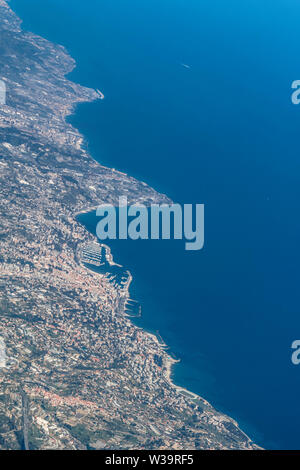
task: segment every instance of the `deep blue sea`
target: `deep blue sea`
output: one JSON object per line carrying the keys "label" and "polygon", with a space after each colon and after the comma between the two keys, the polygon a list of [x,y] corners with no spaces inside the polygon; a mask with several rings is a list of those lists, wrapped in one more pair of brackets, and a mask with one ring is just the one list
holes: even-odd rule
{"label": "deep blue sea", "polygon": [[[128,266],[134,277],[131,293],[143,306],[143,317],[139,324],[150,330],[159,332],[181,362],[174,370],[174,381],[205,397],[217,407],[238,420],[243,428],[261,445],[271,448],[300,448],[300,368],[291,364],[291,342],[300,338],[300,219],[300,108],[291,104],[291,82],[300,78],[300,0],[84,0],[12,0],[11,5],[24,20],[25,28],[66,46],[79,65],[69,78],[84,85],[101,89],[105,95],[105,101],[80,105],[70,121],[86,136],[91,154],[102,164],[116,168],[148,183],[179,203],[204,203],[206,207],[206,248],[199,252],[185,252],[181,242],[116,242],[112,246],[116,261]],[[87,215],[84,222],[92,232],[95,227],[95,216]]]}

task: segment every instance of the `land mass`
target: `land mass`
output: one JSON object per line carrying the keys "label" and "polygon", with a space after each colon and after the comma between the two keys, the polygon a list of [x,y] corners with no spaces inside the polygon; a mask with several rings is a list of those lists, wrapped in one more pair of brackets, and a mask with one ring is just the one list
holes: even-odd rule
{"label": "land mass", "polygon": [[[94,272],[83,262],[82,253],[89,254],[97,242],[76,220],[76,214],[90,210],[101,203],[117,204],[120,195],[126,195],[129,202],[156,203],[168,202],[168,198],[142,183],[124,174],[104,167],[92,159],[83,144],[83,136],[65,120],[77,104],[103,98],[102,93],[82,87],[68,80],[66,76],[76,65],[64,48],[21,29],[21,22],[4,0],[0,0],[0,78],[6,83],[6,104],[0,106],[0,245],[0,449],[252,449],[256,447],[234,420],[215,410],[207,401],[173,385],[170,376],[171,366],[174,361],[158,339],[133,325],[125,310],[130,279],[122,274],[120,284],[104,273]],[[107,251],[108,263],[113,267],[113,259]]]}

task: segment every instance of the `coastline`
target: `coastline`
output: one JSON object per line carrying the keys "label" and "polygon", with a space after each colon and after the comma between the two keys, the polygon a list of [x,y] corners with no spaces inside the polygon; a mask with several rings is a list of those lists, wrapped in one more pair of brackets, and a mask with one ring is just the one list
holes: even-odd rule
{"label": "coastline", "polygon": [[[190,400],[198,400],[202,403],[210,407],[210,403],[208,402],[200,396],[191,392],[187,389],[178,386],[173,383],[172,378],[172,374],[173,366],[180,361],[173,359],[169,354],[165,361],[164,368],[166,369],[164,374],[167,381],[169,385],[175,389],[177,393],[182,393]],[[76,105],[81,102],[93,101],[92,96],[94,95],[90,89],[90,100],[86,100],[86,96],[79,97],[77,102],[66,109],[64,118],[73,114],[76,113]],[[156,335],[143,330],[145,334],[146,334],[157,344],[159,348],[163,349],[169,347],[161,343]],[[105,245],[109,251],[108,253],[109,261],[113,265],[121,266],[114,263],[113,256],[111,252],[110,248]],[[82,214],[86,212],[83,207],[79,213],[73,214],[75,221],[78,214]],[[222,414],[224,417],[236,425],[238,425],[235,420]],[[130,281],[126,287],[129,293],[130,284],[132,280],[132,276],[130,274]],[[73,61],[72,71],[76,65]],[[89,211],[93,210],[90,207],[85,209]],[[71,72],[69,70],[65,75],[67,75]],[[89,153],[89,157],[94,158]],[[80,150],[84,151],[83,146]],[[168,199],[166,195],[162,196]],[[69,125],[66,121],[66,125],[70,126]],[[155,190],[152,191],[157,194]],[[82,140],[81,143],[82,146]]]}
{"label": "coastline", "polygon": [[[183,387],[175,384],[172,378],[174,374],[174,369],[175,365],[181,362],[181,358],[175,359],[169,354],[164,363],[166,381],[177,393],[181,393],[191,400],[198,400],[207,405],[212,406],[207,400],[198,394],[191,391],[186,387]],[[76,115],[77,107],[80,103],[91,103],[98,100],[104,100],[105,96],[99,89],[93,90],[89,89],[90,91],[95,92],[96,96],[88,100],[84,99],[80,99],[70,106],[70,110],[66,111],[65,118],[65,122],[73,128],[73,125],[68,122],[68,118],[70,119]],[[143,331],[150,338],[161,348],[165,350],[171,348],[165,342],[161,342],[155,332],[151,332],[144,328],[136,327]],[[107,258],[111,266],[125,267],[113,261],[114,259],[111,248],[104,243],[100,243],[100,245],[104,246],[107,252]],[[66,54],[73,63],[68,71],[64,74],[66,78],[76,69],[77,64],[64,46],[60,44],[55,44],[58,46],[63,48]],[[81,135],[82,139],[81,144],[81,150],[88,153],[95,163],[99,164],[99,163],[88,150],[89,143],[84,135]],[[74,221],[81,215],[85,215],[96,210],[99,206],[95,205],[82,210],[74,214]],[[115,168],[105,167],[123,176],[131,178],[130,175]],[[126,287],[128,298],[130,286],[133,280],[132,274],[128,271],[130,279]],[[164,198],[164,202],[173,203],[173,202],[165,193],[157,193]],[[239,426],[238,422],[229,416],[225,415],[236,425]],[[98,238],[92,234],[93,239],[99,243]],[[138,181],[143,185],[148,186],[144,181]],[[124,311],[123,315],[130,318]],[[85,87],[81,83],[80,87]],[[157,192],[154,188],[153,191]]]}
{"label": "coastline", "polygon": [[[169,354],[164,363],[165,372],[164,373],[166,381],[177,393],[181,393],[188,399],[192,401],[198,401],[208,406],[212,406],[211,403],[200,395],[191,391],[186,387],[176,385],[172,378],[176,364],[180,363],[182,359],[175,359],[171,356]],[[154,340],[157,345],[163,349],[168,349],[170,348],[166,343],[162,344],[156,334],[144,328],[140,328],[147,336]],[[125,267],[113,261],[114,260],[111,248],[103,243],[100,243],[107,249],[110,265],[120,266]],[[98,206],[88,207],[88,211],[82,210],[74,215],[74,219],[81,215],[85,215],[96,210]],[[237,420],[221,412],[225,416],[235,425],[238,426],[242,433],[249,439],[249,436],[241,429]],[[113,171],[115,171],[123,176],[130,177],[128,174],[117,169],[108,167]],[[130,281],[127,287],[127,292],[129,297],[130,284],[134,280],[129,270],[130,275]],[[78,102],[71,114],[67,115],[67,117],[71,117],[76,114],[76,109]],[[169,203],[173,202],[166,194],[158,193],[163,195]],[[94,159],[92,154],[90,154],[91,158],[97,163],[100,163],[95,159]],[[95,241],[99,242],[97,237],[92,234]],[[76,68],[76,61],[74,67],[66,76]],[[101,99],[105,99],[104,94],[98,98]],[[255,446],[259,449],[263,449],[261,446]],[[144,182],[140,181],[141,184],[148,185]],[[125,312],[123,312],[123,316],[127,316]],[[85,139],[84,135],[82,139]]]}
{"label": "coastline", "polygon": [[[186,387],[176,385],[173,378],[172,378],[176,364],[180,363],[182,359],[175,359],[167,353],[167,357],[164,357],[163,370],[163,374],[168,385],[176,391],[176,393],[181,394],[190,401],[196,403],[200,403],[211,408],[211,403],[200,395],[191,391]],[[137,329],[142,331],[157,344],[157,346],[166,352],[171,347],[159,339],[156,333],[149,331],[143,327],[137,327]],[[114,266],[125,267],[114,262],[113,254],[111,248],[103,242],[100,243],[97,237],[92,234],[94,240],[106,249],[107,253],[107,258],[111,266]],[[247,439],[249,438],[246,432],[241,429],[237,420],[221,412],[223,416],[230,420],[235,426],[237,426]],[[133,281],[133,277],[128,270],[130,280],[127,285],[126,288],[128,299],[130,296],[129,291],[131,282]],[[263,447],[256,445],[257,449],[263,450]],[[123,315],[127,317],[132,321],[124,311]],[[81,215],[86,214],[86,212],[81,212]]]}

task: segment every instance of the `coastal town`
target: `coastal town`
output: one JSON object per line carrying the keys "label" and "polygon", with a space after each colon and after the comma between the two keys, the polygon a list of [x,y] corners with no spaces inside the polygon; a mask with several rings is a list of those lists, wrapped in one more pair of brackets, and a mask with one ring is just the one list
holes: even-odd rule
{"label": "coastal town", "polygon": [[77,103],[103,99],[102,93],[79,86],[64,77],[76,65],[64,49],[22,29],[20,21],[4,0],[0,0],[1,78],[6,84],[6,102],[0,106],[0,187],[1,194],[0,217],[0,449],[256,449],[255,445],[231,418],[217,411],[204,399],[175,386],[172,382],[172,367],[175,362],[159,339],[134,325],[123,307],[130,296],[130,275],[124,277],[125,266],[120,276],[121,282],[113,282],[110,276],[113,254],[106,259],[106,269],[96,273],[86,265],[97,241],[76,219],[77,214],[90,211],[102,203],[116,204],[120,195],[126,195],[129,202],[156,203],[169,202],[167,197],[156,192],[144,183],[116,171],[104,167],[92,159],[85,147],[83,136],[65,120],[73,112]]}

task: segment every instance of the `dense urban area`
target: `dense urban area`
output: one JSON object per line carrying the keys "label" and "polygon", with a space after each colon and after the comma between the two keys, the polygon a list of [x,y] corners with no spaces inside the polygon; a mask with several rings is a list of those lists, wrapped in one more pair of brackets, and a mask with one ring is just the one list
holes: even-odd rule
{"label": "dense urban area", "polygon": [[145,184],[117,171],[105,168],[92,159],[85,148],[83,138],[65,119],[78,103],[103,98],[100,93],[71,82],[64,76],[76,66],[63,47],[54,45],[38,36],[22,30],[20,21],[4,0],[0,0],[0,77],[6,84],[6,103],[0,106],[0,397],[0,449],[251,449],[256,447],[232,419],[217,411],[203,399],[173,385],[170,374],[173,361],[161,341],[134,325],[122,307],[129,295],[126,283],[121,286],[104,273],[93,272],[82,261],[82,255],[96,240],[76,220],[76,214],[91,210],[101,203],[117,203],[119,195],[126,195],[129,202],[168,202],[167,197],[157,193]]}

